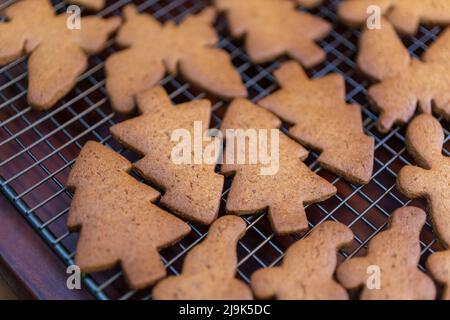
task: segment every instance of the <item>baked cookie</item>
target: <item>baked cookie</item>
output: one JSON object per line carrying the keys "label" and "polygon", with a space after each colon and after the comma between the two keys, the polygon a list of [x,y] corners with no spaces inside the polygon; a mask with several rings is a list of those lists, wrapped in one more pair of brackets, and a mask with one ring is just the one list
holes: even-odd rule
{"label": "baked cookie", "polygon": [[161,86],[137,95],[138,110],[143,114],[113,126],[109,129],[114,138],[122,144],[144,157],[134,164],[134,168],[146,179],[163,188],[165,192],[161,199],[161,203],[168,207],[183,218],[203,224],[210,224],[217,218],[223,186],[224,176],[215,173],[215,163],[208,164],[202,161],[196,165],[191,157],[191,163],[175,163],[172,153],[178,142],[172,140],[173,133],[178,130],[187,131],[192,138],[196,134],[194,130],[196,121],[199,125],[202,135],[209,127],[211,112],[211,103],[207,100],[197,100],[175,106],[171,103],[170,98]]}
{"label": "baked cookie", "polygon": [[117,44],[126,48],[110,56],[106,62],[106,85],[111,101],[113,109],[119,112],[127,113],[133,110],[135,96],[140,93],[153,87],[163,78],[167,71],[173,74],[179,71],[184,78],[201,88],[223,98],[245,97],[247,92],[238,72],[231,63],[231,58],[227,52],[214,46],[219,42],[213,26],[216,14],[213,8],[208,8],[196,15],[189,16],[178,25],[170,21],[162,25],[150,15],[145,13],[139,14],[134,5],[127,5],[123,11],[125,22],[119,31],[116,40]]}
{"label": "baked cookie", "polygon": [[79,5],[84,7],[90,10],[97,11],[101,10],[105,6],[106,2],[106,0],[70,0],[69,2],[73,4]]}
{"label": "baked cookie", "polygon": [[397,178],[397,187],[405,196],[412,199],[419,198],[425,198],[428,203],[428,210],[433,224],[433,228],[442,243],[446,248],[450,248],[450,158],[443,155],[442,150],[444,139],[444,135],[443,130],[439,122],[432,115],[420,115],[413,120],[407,129],[406,142],[408,151],[415,160],[418,166],[406,166],[401,169]]}
{"label": "baked cookie", "polygon": [[377,128],[382,132],[387,132],[396,124],[403,124],[409,122],[418,107],[420,112],[427,113],[435,112],[450,120],[450,93],[449,89],[450,77],[450,28],[446,30],[424,54],[421,61],[411,57],[390,23],[382,19],[382,28],[371,30],[367,29],[362,33],[360,41],[360,52],[358,58],[358,67],[366,74],[381,82],[369,88],[369,97],[375,110],[381,113]]}
{"label": "baked cookie", "polygon": [[[363,288],[360,299],[365,300],[430,300],[435,299],[436,289],[432,280],[424,273],[417,269],[420,257],[420,233],[427,217],[423,210],[413,207],[404,207],[395,211],[391,216],[389,226],[387,230],[378,234],[369,242],[367,256],[353,258],[341,264],[337,270],[337,280],[348,289]],[[379,277],[379,286],[370,287],[372,277]],[[373,273],[371,269],[379,269],[379,274]]]}
{"label": "baked cookie", "polygon": [[339,223],[327,221],[321,224],[307,237],[294,243],[287,251],[281,266],[257,270],[251,277],[251,285],[256,298],[263,299],[276,298],[282,300],[348,300],[348,295],[345,289],[335,281],[333,277],[337,263],[336,250],[350,243],[353,239],[353,232],[347,227]]}
{"label": "baked cookie", "polygon": [[434,278],[437,281],[445,286],[443,294],[442,299],[446,300],[450,300],[450,250],[438,252],[430,256],[427,261],[427,269],[431,274]]}
{"label": "baked cookie", "polygon": [[4,10],[4,14],[9,20],[0,24],[0,65],[4,65],[17,59],[25,54],[29,54],[28,67],[28,101],[33,108],[44,110],[51,108],[56,102],[67,94],[75,85],[79,76],[85,71],[88,65],[87,55],[98,53],[103,50],[109,37],[120,26],[120,18],[116,17],[107,19],[91,16],[81,18],[81,29],[71,29],[67,27],[69,15],[65,14],[55,15],[51,3],[47,0],[23,0],[12,4]]}
{"label": "baked cookie", "polygon": [[365,24],[369,16],[368,9],[372,6],[376,6],[380,9],[380,13],[386,17],[400,33],[411,35],[416,34],[420,23],[439,25],[446,25],[450,24],[450,2],[447,0],[345,0],[338,6],[338,15],[343,21],[351,26],[359,26]]}
{"label": "baked cookie", "polygon": [[299,65],[294,61],[283,64],[279,70],[275,71],[275,76],[281,86],[280,90],[259,101],[259,105],[273,112],[282,119],[295,125],[289,129],[289,135],[304,145],[319,151],[321,154],[318,160],[323,167],[343,177],[352,183],[367,184],[373,172],[374,154],[374,140],[364,134],[360,105],[349,105],[345,103],[345,81],[340,75],[334,74],[318,79],[310,80]]}
{"label": "baked cookie", "polygon": [[324,1],[322,0],[295,0],[298,4],[306,8],[312,8],[316,7],[322,3]]}
{"label": "baked cookie", "polygon": [[212,224],[205,240],[201,243],[195,246],[187,255],[183,265],[182,274],[179,276],[172,276],[165,279],[158,283],[153,290],[152,294],[154,299],[159,300],[248,300],[252,299],[252,295],[251,291],[246,284],[236,279],[235,275],[237,267],[237,261],[236,248],[238,240],[244,235],[246,229],[246,225],[243,219],[235,216],[223,216]]}
{"label": "baked cookie", "polygon": [[[336,192],[336,188],[327,181],[314,173],[302,162],[307,158],[308,152],[301,146],[289,138],[280,131],[281,122],[276,116],[244,99],[236,99],[229,107],[222,124],[221,131],[227,136],[227,130],[241,130],[242,135],[254,133],[259,136],[258,141],[259,149],[255,150],[250,147],[244,150],[240,149],[237,142],[227,138],[224,162],[221,170],[226,175],[235,175],[227,198],[226,209],[228,213],[237,215],[256,214],[268,209],[269,220],[275,233],[283,235],[302,232],[309,228],[304,208],[304,204],[320,202],[332,197]],[[261,161],[249,162],[250,156],[256,154],[262,155],[266,152],[272,156],[278,154],[278,159],[275,159],[272,172],[262,172],[262,168],[270,169],[270,165]],[[234,154],[244,154],[247,161],[243,163],[237,160],[237,156],[230,160],[230,148],[234,148]],[[261,132],[268,141],[265,151],[261,144]],[[272,146],[272,139],[275,139],[279,137],[278,146]]]}
{"label": "baked cookie", "polygon": [[174,243],[190,232],[190,227],[184,222],[167,212],[152,204],[158,199],[159,193],[152,188],[139,182],[128,174],[132,167],[130,162],[112,150],[96,142],[88,142],[83,148],[68,178],[67,186],[75,192],[69,212],[67,225],[72,230],[82,228],[76,250],[75,263],[86,273],[96,272],[111,268],[120,262],[127,280],[132,288],[138,289],[151,285],[165,276],[166,271],[157,251]]}
{"label": "baked cookie", "polygon": [[312,67],[325,60],[325,52],[314,42],[325,38],[331,31],[331,25],[323,19],[307,13],[299,11],[295,8],[295,3],[289,0],[264,0],[263,4],[260,0],[214,0],[215,5],[218,9],[225,12],[228,18],[229,26],[233,37],[240,38],[245,36],[245,43],[247,54],[254,63],[263,63],[268,62],[282,55],[286,54],[297,60],[305,67]]}

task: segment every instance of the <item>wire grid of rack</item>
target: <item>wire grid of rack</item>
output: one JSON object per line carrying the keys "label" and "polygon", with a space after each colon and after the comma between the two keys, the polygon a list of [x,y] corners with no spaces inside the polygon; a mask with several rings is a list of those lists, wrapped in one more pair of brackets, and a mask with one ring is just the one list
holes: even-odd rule
{"label": "wire grid of rack", "polygon": [[[0,68],[0,185],[3,192],[61,259],[68,265],[73,263],[77,234],[68,231],[65,224],[72,196],[64,186],[68,174],[83,144],[89,140],[97,140],[120,152],[134,162],[136,155],[120,147],[110,136],[108,127],[124,119],[112,112],[107,98],[103,68],[106,56],[117,51],[112,39],[104,53],[90,58],[90,67],[80,78],[75,89],[51,110],[44,112],[32,110],[26,101],[27,85],[27,58],[23,57]],[[396,128],[387,134],[380,134],[374,127],[377,116],[367,107],[366,90],[370,83],[356,71],[355,59],[360,31],[346,28],[337,21],[335,12],[339,0],[325,0],[323,5],[311,11],[334,24],[334,30],[320,44],[327,53],[326,61],[308,72],[311,77],[320,77],[332,72],[340,73],[346,78],[348,102],[361,104],[365,131],[376,140],[375,167],[371,182],[365,186],[352,185],[320,168],[317,163],[318,154],[313,151],[307,161],[311,169],[337,186],[339,194],[324,202],[308,206],[307,213],[311,229],[326,220],[340,221],[350,227],[355,235],[352,245],[339,252],[339,261],[365,253],[367,243],[386,226],[389,215],[393,210],[412,203],[395,190],[396,175],[400,168],[413,162],[405,150],[404,128]],[[288,246],[302,236],[274,236],[265,213],[246,217],[247,232],[238,245],[238,277],[247,282],[256,269],[275,265],[281,261]],[[230,38],[225,18],[219,16],[216,27],[221,39],[218,46],[230,52],[234,64],[241,74],[252,100],[256,101],[276,90],[277,85],[271,73],[286,57],[264,65],[255,65],[250,62],[241,42]],[[119,15],[122,7],[133,1],[140,11],[147,11],[160,21],[171,20],[179,21],[186,15],[199,12],[211,2],[206,0],[138,0],[109,0],[107,7],[98,14],[102,16]],[[151,299],[151,289],[136,292],[128,289],[120,268],[88,275],[83,278],[84,284],[97,299]],[[207,97],[213,100],[212,126],[219,127],[228,102],[216,100],[197,90],[177,76],[167,76],[161,83],[176,103]],[[206,236],[207,228],[191,224],[193,232],[173,247],[163,250],[161,255],[169,274],[179,274],[185,254]],[[439,27],[430,28],[421,26],[418,35],[403,39],[412,54],[419,57],[442,31]],[[441,249],[428,222],[421,235],[421,269],[428,254]],[[444,154],[449,155],[449,124],[440,118],[445,130]],[[224,206],[231,181],[227,178],[222,198],[221,215],[224,211]],[[62,12],[68,5],[63,1],[53,1],[56,12]],[[15,2],[10,0],[0,3],[0,9]],[[414,205],[424,207],[423,201],[413,201]]]}

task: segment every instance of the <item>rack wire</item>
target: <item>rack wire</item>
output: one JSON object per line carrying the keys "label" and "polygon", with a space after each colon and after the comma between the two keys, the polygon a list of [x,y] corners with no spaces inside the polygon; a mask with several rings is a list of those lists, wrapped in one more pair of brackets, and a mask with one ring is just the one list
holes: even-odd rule
{"label": "rack wire", "polygon": [[[105,89],[104,62],[107,56],[118,51],[111,40],[104,53],[90,58],[89,69],[79,78],[76,88],[53,108],[45,112],[35,111],[27,104],[27,56],[0,68],[0,187],[4,194],[61,259],[68,265],[73,264],[77,234],[67,231],[66,220],[72,195],[64,185],[71,167],[85,142],[89,140],[99,141],[124,155],[132,161],[137,159],[136,155],[120,147],[110,136],[108,127],[125,119],[114,113],[110,107]],[[356,71],[355,59],[360,31],[346,28],[337,21],[335,12],[339,0],[325,0],[323,5],[311,12],[333,23],[334,28],[330,35],[320,43],[327,54],[326,62],[308,72],[311,77],[320,77],[333,72],[343,75],[346,80],[348,102],[361,104],[365,132],[376,140],[375,167],[371,182],[365,186],[355,186],[320,168],[317,162],[318,154],[312,151],[307,163],[311,169],[337,186],[338,194],[325,202],[308,206],[307,213],[311,229],[326,220],[340,221],[350,227],[355,235],[353,243],[339,254],[340,261],[365,253],[368,242],[385,227],[391,211],[412,203],[395,190],[396,176],[400,168],[413,162],[405,150],[404,128],[396,128],[387,134],[380,134],[374,127],[377,116],[368,107],[366,95],[369,82]],[[238,277],[247,282],[255,269],[277,265],[281,261],[287,248],[302,236],[276,237],[272,232],[265,213],[246,217],[247,233],[238,245]],[[241,74],[252,100],[256,101],[277,89],[277,85],[271,73],[284,61],[285,57],[264,65],[255,65],[250,62],[241,42],[230,38],[225,18],[219,16],[216,27],[221,39],[218,45],[230,53],[234,64]],[[107,7],[97,14],[103,16],[120,15],[121,8],[133,1],[140,11],[146,11],[161,21],[172,20],[179,21],[187,15],[198,12],[211,2],[206,0],[116,0],[107,2]],[[97,299],[151,299],[151,290],[134,291],[128,289],[120,267],[109,271],[87,275],[82,282]],[[176,76],[167,76],[161,82],[176,103],[207,97],[214,101],[212,121],[213,127],[219,127],[228,102],[213,99]],[[177,244],[162,251],[161,255],[169,274],[179,274],[185,254],[205,237],[207,228],[191,224],[193,232]],[[422,27],[416,36],[403,39],[412,54],[419,57],[442,31],[439,27]],[[428,221],[421,235],[421,269],[427,256],[441,248]],[[449,124],[440,118],[445,131],[444,154],[449,155]],[[221,213],[222,215],[231,181],[227,178],[222,198]],[[65,11],[67,4],[63,1],[52,1],[57,12]],[[0,1],[0,10],[16,1]],[[413,205],[424,207],[423,201],[413,201]]]}

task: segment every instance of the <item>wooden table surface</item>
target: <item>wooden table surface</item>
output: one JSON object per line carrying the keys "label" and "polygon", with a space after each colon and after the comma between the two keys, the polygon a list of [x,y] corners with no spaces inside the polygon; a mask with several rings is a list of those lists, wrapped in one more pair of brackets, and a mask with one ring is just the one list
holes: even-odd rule
{"label": "wooden table surface", "polygon": [[[11,296],[11,290],[17,298],[28,299],[92,299],[92,296],[85,289],[77,290],[69,290],[66,285],[67,276],[65,272],[66,268],[64,264],[39,236],[4,196],[0,193],[0,280],[0,297],[3,299],[5,294]],[[6,289],[4,285],[5,280],[11,289]]]}
{"label": "wooden table surface", "polygon": [[0,300],[13,300],[17,299],[17,297],[12,291],[10,287],[8,286],[3,278],[0,278]]}

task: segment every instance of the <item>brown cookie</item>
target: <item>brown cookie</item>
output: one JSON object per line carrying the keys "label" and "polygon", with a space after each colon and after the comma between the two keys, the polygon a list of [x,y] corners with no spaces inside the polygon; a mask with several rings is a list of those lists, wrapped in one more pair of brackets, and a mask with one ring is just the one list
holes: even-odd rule
{"label": "brown cookie", "polygon": [[381,113],[377,128],[382,132],[387,132],[396,124],[403,124],[409,122],[417,108],[424,113],[431,113],[432,110],[450,120],[450,93],[448,89],[450,81],[450,28],[445,31],[423,56],[421,61],[411,58],[389,21],[382,20],[382,28],[372,30],[366,29],[362,34],[360,41],[360,52],[358,58],[358,66],[363,72],[381,82],[369,88],[369,97],[375,110]]}
{"label": "brown cookie", "polygon": [[348,295],[345,289],[336,282],[333,277],[337,263],[336,250],[350,243],[353,239],[353,234],[351,230],[343,224],[328,221],[321,224],[307,237],[294,243],[287,251],[281,266],[257,270],[251,277],[251,285],[256,298],[263,299],[276,298],[282,300],[344,300],[348,299]]}
{"label": "brown cookie", "polygon": [[445,287],[443,294],[442,299],[446,300],[450,300],[450,250],[438,252],[430,256],[427,261],[427,269],[431,274],[435,280],[444,285]]}
{"label": "brown cookie", "polygon": [[177,141],[170,141],[174,130],[185,129],[194,137],[194,122],[200,121],[202,133],[206,131],[209,127],[211,108],[209,100],[198,100],[174,106],[162,87],[158,87],[140,94],[137,98],[138,107],[142,115],[115,125],[110,128],[113,137],[125,146],[144,156],[141,160],[134,164],[134,168],[145,178],[164,189],[165,192],[160,202],[184,218],[204,224],[210,224],[217,218],[223,186],[224,176],[214,173],[215,165],[202,163],[198,164],[178,164],[173,161],[172,152],[177,145]]}
{"label": "brown cookie", "polygon": [[[388,230],[378,234],[369,242],[367,255],[363,257],[357,257],[347,261],[340,265],[337,270],[337,280],[348,289],[363,288],[360,299],[365,300],[430,300],[436,297],[436,289],[434,283],[429,277],[418,269],[421,249],[420,244],[420,233],[427,217],[423,210],[413,207],[404,207],[395,211],[390,218]],[[371,272],[371,267],[379,268],[380,287],[369,288],[370,277],[378,275]]]}
{"label": "brown cookie", "polygon": [[416,34],[420,23],[446,25],[450,24],[450,2],[447,0],[345,0],[338,6],[338,16],[346,23],[352,26],[359,26],[365,24],[369,16],[368,9],[371,6],[377,6],[381,9],[381,14],[385,16],[395,27],[399,32],[410,35]]}
{"label": "brown cookie", "polygon": [[70,208],[67,225],[71,229],[81,229],[74,263],[79,266],[83,272],[88,273],[100,271],[111,268],[120,262],[129,283],[135,289],[142,288],[152,284],[165,276],[166,272],[157,250],[173,244],[190,232],[190,227],[181,220],[152,204],[158,199],[159,193],[147,185],[140,183],[128,174],[132,166],[129,161],[113,151],[96,142],[88,142],[82,150],[69,176],[67,183],[68,188],[76,191]]}
{"label": "brown cookie", "polygon": [[417,117],[412,121],[407,130],[406,141],[408,151],[418,164],[418,166],[404,166],[399,173],[397,180],[397,186],[400,191],[409,198],[425,198],[428,202],[428,210],[433,223],[433,227],[439,238],[446,248],[450,248],[450,158],[443,155],[442,150],[444,139],[444,133],[440,124],[433,116],[424,114]]}
{"label": "brown cookie", "polygon": [[87,55],[99,53],[105,47],[108,37],[120,26],[120,18],[116,17],[106,19],[90,16],[81,18],[81,29],[69,29],[67,25],[69,14],[55,15],[50,2],[46,0],[23,0],[11,5],[4,10],[4,14],[10,20],[0,24],[0,65],[6,64],[26,54],[30,54],[28,65],[29,84],[28,89],[28,102],[36,109],[49,109],[60,99],[66,95],[75,85],[78,78],[87,68]]}
{"label": "brown cookie", "polygon": [[295,0],[298,4],[306,8],[312,8],[316,7],[322,3],[324,1],[322,0]]}
{"label": "brown cookie", "polygon": [[318,79],[310,80],[299,65],[294,61],[283,64],[279,70],[275,71],[275,75],[282,89],[263,99],[258,104],[273,112],[285,121],[295,125],[288,130],[290,135],[301,143],[307,146],[322,152],[318,160],[323,167],[343,177],[353,183],[368,184],[373,171],[374,153],[374,140],[364,134],[360,106],[356,105],[349,105],[345,103],[345,81],[340,75],[334,74]]}
{"label": "brown cookie", "polygon": [[332,29],[329,23],[319,17],[296,10],[294,2],[287,0],[265,0],[263,4],[258,0],[215,0],[215,4],[218,9],[226,12],[231,32],[233,37],[240,38],[245,36],[246,50],[251,60],[255,63],[263,63],[268,62],[282,55],[286,54],[297,60],[306,67],[311,67],[320,63],[325,59],[325,52],[314,42],[322,39],[328,35]]}
{"label": "brown cookie", "polygon": [[188,17],[177,26],[171,21],[162,25],[149,14],[138,14],[134,5],[127,5],[123,11],[125,22],[119,32],[116,40],[119,45],[128,48],[112,55],[106,60],[106,71],[107,75],[106,84],[113,108],[117,111],[125,113],[132,111],[136,95],[156,85],[163,78],[167,71],[173,74],[179,71],[183,77],[203,89],[224,98],[245,97],[247,92],[238,72],[231,63],[231,59],[227,52],[214,46],[219,42],[213,26],[216,14],[213,8],[207,8],[199,14]]}
{"label": "brown cookie", "polygon": [[252,295],[251,291],[245,283],[236,279],[235,275],[237,267],[237,259],[236,248],[238,240],[243,236],[246,230],[246,225],[243,219],[233,216],[223,216],[211,225],[210,229],[206,238],[203,242],[195,246],[187,255],[183,265],[182,274],[179,276],[172,276],[165,279],[158,283],[153,290],[152,294],[154,299],[159,300],[248,300],[252,299]]}
{"label": "brown cookie", "polygon": [[70,0],[69,2],[73,4],[82,6],[90,10],[97,11],[101,10],[105,6],[106,2],[106,0]]}
{"label": "brown cookie", "polygon": [[[227,175],[235,175],[227,200],[226,209],[228,213],[240,215],[260,213],[268,209],[269,217],[273,230],[278,234],[284,235],[303,231],[309,228],[304,208],[304,204],[314,203],[326,200],[336,193],[336,188],[324,179],[312,172],[302,161],[306,159],[308,153],[305,149],[278,130],[282,122],[276,116],[244,99],[236,99],[229,107],[221,127],[222,132],[226,135],[227,129],[238,129],[245,130],[252,129],[259,133],[266,129],[269,135],[274,128],[279,136],[279,148],[274,151],[272,147],[268,147],[270,153],[279,152],[278,163],[278,170],[270,174],[262,174],[261,168],[268,168],[263,162],[241,164],[234,160],[227,159],[228,149],[234,146],[236,151],[238,146],[228,139],[222,168],[222,172]],[[247,148],[244,152],[246,160],[250,158],[251,149]]]}

